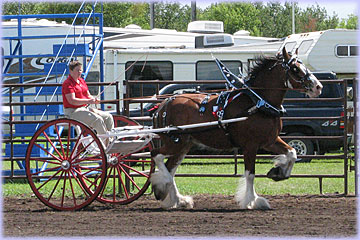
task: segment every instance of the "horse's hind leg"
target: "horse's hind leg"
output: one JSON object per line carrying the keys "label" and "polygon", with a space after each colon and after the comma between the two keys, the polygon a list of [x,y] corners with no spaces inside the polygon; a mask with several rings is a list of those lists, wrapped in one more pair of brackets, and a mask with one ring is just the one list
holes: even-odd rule
{"label": "horse's hind leg", "polygon": [[267,174],[267,177],[273,179],[274,181],[278,181],[287,179],[290,177],[292,169],[297,158],[297,155],[295,150],[286,143],[279,137],[278,137],[273,145],[269,146],[270,147],[265,148],[265,150],[279,154],[281,154],[275,157],[275,167],[270,170]]}

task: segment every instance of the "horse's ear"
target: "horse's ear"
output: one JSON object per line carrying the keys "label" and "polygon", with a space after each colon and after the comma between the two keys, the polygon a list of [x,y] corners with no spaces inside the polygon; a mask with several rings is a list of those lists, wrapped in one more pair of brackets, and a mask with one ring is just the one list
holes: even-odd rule
{"label": "horse's ear", "polygon": [[297,48],[295,52],[296,55],[298,55],[298,49],[300,48]]}
{"label": "horse's ear", "polygon": [[289,52],[287,52],[285,47],[283,47],[282,52],[283,57],[286,62],[290,59],[290,57],[288,53]]}

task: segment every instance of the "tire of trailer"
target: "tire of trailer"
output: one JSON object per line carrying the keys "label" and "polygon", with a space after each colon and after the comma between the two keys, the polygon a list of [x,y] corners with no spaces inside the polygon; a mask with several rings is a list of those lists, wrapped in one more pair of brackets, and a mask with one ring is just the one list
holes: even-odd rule
{"label": "tire of trailer", "polygon": [[[310,158],[301,158],[302,155],[314,155],[314,145],[312,141],[308,139],[295,138],[286,141],[289,145],[295,149],[297,154],[297,158],[296,162],[311,162],[312,159]],[[295,132],[287,134],[287,136],[307,136],[303,133],[299,132]]]}

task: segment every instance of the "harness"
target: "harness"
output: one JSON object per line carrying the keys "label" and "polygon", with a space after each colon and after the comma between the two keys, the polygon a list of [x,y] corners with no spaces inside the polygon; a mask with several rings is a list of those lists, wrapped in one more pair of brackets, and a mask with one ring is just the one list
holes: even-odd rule
{"label": "harness", "polygon": [[[229,86],[239,92],[231,97],[230,96],[235,91],[229,91],[221,92],[213,108],[212,114],[218,118],[218,123],[219,127],[223,130],[229,141],[234,147],[236,147],[229,131],[228,126],[222,123],[226,108],[229,104],[231,102],[240,96],[244,94],[250,98],[254,105],[248,109],[245,113],[241,113],[236,117],[245,116],[249,116],[259,112],[268,116],[275,117],[281,117],[287,112],[281,104],[280,110],[270,104],[247,85],[243,78],[242,73],[239,77],[234,74],[223,64],[218,59],[214,58],[214,59],[227,83],[226,86]],[[288,72],[290,69],[289,64],[294,60],[290,59],[289,63],[282,63],[283,67],[285,66],[287,77],[288,79]],[[205,111],[202,103],[199,111]],[[279,63],[277,63],[269,69],[273,68]],[[308,77],[308,72],[303,78]],[[299,80],[303,82],[303,79]]]}
{"label": "harness", "polygon": [[237,94],[231,97],[230,98],[232,91],[221,92],[217,100],[216,105],[213,106],[213,112],[212,112],[215,117],[222,118],[224,114],[225,109],[228,105],[228,104],[234,100],[238,97],[244,94],[250,98],[253,102],[254,106],[248,109],[242,116],[249,116],[259,111],[260,112],[268,116],[276,117],[280,117],[287,113],[282,104],[280,109],[278,109],[273,106],[254,92],[247,89],[241,89]]}
{"label": "harness", "polygon": [[[228,91],[221,92],[218,96],[216,103],[213,107],[212,113],[218,120],[218,126],[223,130],[229,141],[234,147],[237,147],[231,136],[230,132],[227,125],[222,123],[225,113],[226,107],[235,99],[244,94],[250,98],[254,105],[246,110],[246,111],[237,115],[237,117],[244,117],[252,115],[258,112],[271,117],[280,117],[287,113],[282,104],[279,109],[273,106],[260,96],[246,84],[246,81],[240,72],[240,78],[234,74],[224,65],[218,59],[214,58],[215,61],[226,81],[226,86]],[[289,71],[291,70],[290,65],[293,61],[302,62],[293,56],[288,62],[282,61],[281,65],[286,70],[286,87],[291,86]],[[154,117],[158,122],[158,114],[162,108],[166,108],[162,116],[162,122],[164,126],[166,123],[166,111],[168,103],[174,99],[169,97],[161,107],[161,109],[157,109]],[[207,94],[201,102],[199,108],[199,114],[203,115],[206,110],[206,105],[208,104],[211,94]],[[311,88],[305,84],[305,80],[311,76],[307,68],[306,73],[300,80],[292,79],[301,84],[306,89]],[[281,63],[277,62],[268,70],[271,70]],[[177,142],[178,138],[175,138],[173,142]],[[232,90],[228,90],[231,86]],[[236,92],[238,92],[234,95],[231,95]]]}

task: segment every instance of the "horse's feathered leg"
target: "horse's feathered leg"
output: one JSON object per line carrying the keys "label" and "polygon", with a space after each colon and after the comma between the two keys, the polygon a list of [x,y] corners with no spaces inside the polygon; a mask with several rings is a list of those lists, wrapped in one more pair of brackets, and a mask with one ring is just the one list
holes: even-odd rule
{"label": "horse's feathered leg", "polygon": [[[175,174],[177,168],[180,164],[189,150],[191,146],[190,141],[186,144],[178,144],[179,150],[175,153],[169,150],[165,147],[158,149],[153,150],[151,154],[154,161],[158,169],[159,170],[152,174],[150,178],[156,199],[162,201],[161,206],[166,209],[180,207],[193,207],[193,201],[191,197],[183,196],[180,194],[176,186],[174,178]],[[164,160],[166,152],[170,152],[170,156],[165,166]]]}
{"label": "horse's feathered leg", "polygon": [[257,150],[254,146],[249,146],[244,149],[245,173],[243,178],[240,180],[237,192],[235,196],[235,199],[239,205],[241,209],[270,209],[270,205],[266,199],[257,195],[255,191],[254,185],[255,173],[255,162],[256,158]]}
{"label": "horse's feathered leg", "polygon": [[297,155],[295,150],[286,143],[279,137],[277,137],[276,142],[272,145],[264,149],[266,150],[274,153],[281,154],[274,158],[275,162],[275,167],[270,170],[267,174],[267,177],[273,179],[274,181],[278,181],[287,179],[290,177],[292,169],[297,158]]}
{"label": "horse's feathered leg", "polygon": [[193,201],[192,197],[188,196],[184,196],[180,194],[178,190],[175,182],[175,178],[174,178],[177,168],[180,164],[184,158],[189,149],[187,149],[186,153],[181,153],[171,156],[166,163],[167,169],[169,170],[172,177],[172,181],[171,184],[168,184],[168,190],[167,188],[168,193],[167,197],[163,200],[162,205],[163,208],[186,207],[193,208]]}
{"label": "horse's feathered leg", "polygon": [[167,195],[166,186],[171,183],[171,176],[166,167],[164,163],[164,160],[166,156],[162,154],[156,149],[151,152],[152,158],[154,162],[158,169],[156,172],[152,173],[150,179],[154,193],[155,196],[157,200],[163,200],[165,199]]}

